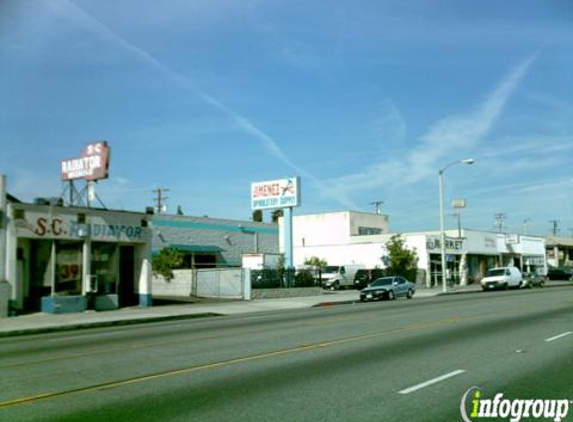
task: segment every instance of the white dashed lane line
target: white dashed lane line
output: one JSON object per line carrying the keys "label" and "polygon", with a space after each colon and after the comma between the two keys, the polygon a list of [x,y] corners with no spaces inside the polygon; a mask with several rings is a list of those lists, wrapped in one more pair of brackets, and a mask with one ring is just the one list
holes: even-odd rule
{"label": "white dashed lane line", "polygon": [[404,395],[409,394],[429,386],[438,383],[447,379],[461,374],[467,371],[460,369],[429,380],[424,382],[408,388],[397,392]]}
{"label": "white dashed lane line", "polygon": [[569,331],[555,336],[544,340],[546,341],[544,342],[549,342],[560,339],[569,335],[573,334],[573,332]]}

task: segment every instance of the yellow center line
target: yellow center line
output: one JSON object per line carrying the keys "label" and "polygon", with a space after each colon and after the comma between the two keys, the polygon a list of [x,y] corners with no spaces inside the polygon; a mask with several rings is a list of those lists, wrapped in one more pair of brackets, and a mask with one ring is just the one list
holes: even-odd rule
{"label": "yellow center line", "polygon": [[[304,344],[289,348],[230,359],[218,362],[203,364],[181,369],[172,370],[121,380],[107,382],[85,387],[57,392],[47,393],[0,402],[0,409],[17,406],[59,397],[104,390],[153,380],[191,373],[204,370],[215,369],[265,359],[314,350],[318,350],[327,347],[345,344],[352,342],[374,339],[394,334],[439,327],[491,317],[491,314],[477,314],[465,317],[459,317],[455,316],[433,321],[415,323],[378,332],[360,334],[343,338],[323,341],[316,343]],[[496,312],[496,318],[500,314],[515,313],[536,310],[536,306],[521,306]],[[563,301],[558,304],[564,304],[570,301]]]}
{"label": "yellow center line", "polygon": [[0,402],[0,409],[17,406],[59,397],[104,390],[148,381],[158,379],[187,374],[203,370],[216,369],[253,361],[303,352],[347,343],[356,341],[373,339],[397,333],[447,325],[454,324],[460,321],[458,318],[447,318],[449,319],[413,324],[384,331],[375,333],[367,333],[339,339],[324,341],[317,343],[300,345],[295,347],[231,359],[213,363],[203,364],[186,368],[178,369],[121,380],[102,383],[77,389],[47,393]]}
{"label": "yellow center line", "polygon": [[[37,359],[11,363],[0,364],[0,369],[46,363],[62,360],[79,359],[87,357],[114,353],[119,352],[149,348],[162,347],[168,345],[172,345],[204,340],[210,340],[227,337],[228,331],[222,334],[199,336],[195,337],[168,341],[158,341],[128,346],[115,347],[102,350],[91,351],[83,353],[68,354],[61,356]],[[321,326],[345,321],[346,322],[367,321],[370,319],[357,317],[346,317],[331,317],[318,321],[308,322],[302,325],[309,326]],[[266,329],[248,330],[242,333],[253,334],[269,331],[275,331],[275,329]],[[502,298],[494,298],[490,301],[497,302],[505,302],[513,299],[504,297]],[[513,310],[524,310],[523,306],[518,308],[512,308],[508,310],[497,311],[497,313],[502,313],[509,312]],[[566,303],[573,302],[572,300],[567,300],[557,303]],[[289,323],[286,328],[296,326]],[[232,331],[232,334],[237,334],[237,331]],[[479,314],[475,316],[487,316]],[[469,317],[465,319],[473,319],[473,317]]]}

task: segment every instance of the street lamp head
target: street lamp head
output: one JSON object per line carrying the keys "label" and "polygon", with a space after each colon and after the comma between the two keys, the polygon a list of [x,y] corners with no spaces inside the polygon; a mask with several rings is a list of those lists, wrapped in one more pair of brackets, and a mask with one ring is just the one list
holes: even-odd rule
{"label": "street lamp head", "polygon": [[460,161],[461,163],[470,165],[474,163],[476,161],[472,158],[467,158],[469,159],[464,159]]}

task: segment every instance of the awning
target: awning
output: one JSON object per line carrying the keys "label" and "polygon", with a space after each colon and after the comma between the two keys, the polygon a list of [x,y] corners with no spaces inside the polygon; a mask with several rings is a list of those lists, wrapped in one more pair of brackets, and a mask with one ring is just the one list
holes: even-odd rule
{"label": "awning", "polygon": [[221,247],[212,245],[194,245],[174,244],[170,244],[170,248],[171,247],[180,251],[185,252],[190,252],[209,253],[222,252],[223,250]]}

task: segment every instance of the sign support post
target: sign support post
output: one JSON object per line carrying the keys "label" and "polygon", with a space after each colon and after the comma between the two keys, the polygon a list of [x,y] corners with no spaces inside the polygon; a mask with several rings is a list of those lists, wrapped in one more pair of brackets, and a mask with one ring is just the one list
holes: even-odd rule
{"label": "sign support post", "polygon": [[293,240],[292,221],[293,209],[294,208],[290,207],[285,208],[283,213],[284,229],[284,245],[285,263],[285,267],[287,271],[287,286],[291,288],[292,281],[291,272],[294,267],[293,262]]}
{"label": "sign support post", "polygon": [[293,207],[301,205],[300,177],[290,177],[292,178],[253,183],[251,186],[251,206],[253,210],[278,209],[283,209],[283,247],[285,262],[285,267],[287,276],[285,281],[286,287],[292,287],[293,276],[294,272],[293,245]]}

